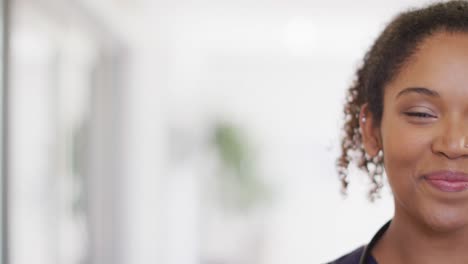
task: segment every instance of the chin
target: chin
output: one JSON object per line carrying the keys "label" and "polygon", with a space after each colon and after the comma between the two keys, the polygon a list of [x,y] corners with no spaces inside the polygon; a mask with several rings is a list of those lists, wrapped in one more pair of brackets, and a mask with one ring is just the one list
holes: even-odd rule
{"label": "chin", "polygon": [[429,228],[434,231],[444,233],[457,231],[463,228],[468,227],[468,216],[466,211],[454,210],[446,209],[444,210],[435,210],[429,213],[431,214],[426,216],[424,221]]}

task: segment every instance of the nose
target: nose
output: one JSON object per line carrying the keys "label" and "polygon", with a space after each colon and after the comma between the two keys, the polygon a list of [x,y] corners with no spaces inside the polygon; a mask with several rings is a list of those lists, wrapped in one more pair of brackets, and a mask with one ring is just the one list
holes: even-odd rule
{"label": "nose", "polygon": [[450,159],[456,159],[462,157],[468,157],[468,126],[465,119],[464,122],[453,120],[455,121],[446,122],[443,129],[441,129],[441,133],[435,139],[432,146],[433,152],[439,155],[442,155]]}

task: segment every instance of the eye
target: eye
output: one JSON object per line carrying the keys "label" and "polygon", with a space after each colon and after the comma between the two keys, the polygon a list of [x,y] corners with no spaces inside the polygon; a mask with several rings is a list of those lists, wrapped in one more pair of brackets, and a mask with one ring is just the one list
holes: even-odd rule
{"label": "eye", "polygon": [[411,117],[424,118],[435,118],[437,117],[432,114],[427,113],[423,112],[405,112],[404,114]]}

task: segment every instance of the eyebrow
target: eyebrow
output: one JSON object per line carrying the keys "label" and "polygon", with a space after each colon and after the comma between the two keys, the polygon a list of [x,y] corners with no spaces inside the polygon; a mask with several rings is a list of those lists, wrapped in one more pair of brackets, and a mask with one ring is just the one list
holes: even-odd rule
{"label": "eyebrow", "polygon": [[417,93],[433,97],[440,97],[439,93],[436,92],[436,91],[423,87],[408,87],[399,92],[396,97],[397,98],[405,94],[412,93]]}

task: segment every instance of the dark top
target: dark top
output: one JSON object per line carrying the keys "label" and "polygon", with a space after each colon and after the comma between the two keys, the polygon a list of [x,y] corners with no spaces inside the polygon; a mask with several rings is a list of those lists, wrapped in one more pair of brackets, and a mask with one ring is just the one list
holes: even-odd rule
{"label": "dark top", "polygon": [[362,246],[351,252],[339,258],[334,261],[327,263],[330,264],[378,264],[374,257],[370,254],[373,248],[377,242],[383,235],[388,228],[391,221],[389,221],[384,225],[379,230],[373,237],[367,246]]}
{"label": "dark top", "polygon": [[[366,246],[362,246],[347,254],[341,257],[336,260],[329,263],[330,264],[359,264],[360,260],[363,255],[366,248]],[[378,264],[374,257],[372,255],[368,255],[365,264]]]}

